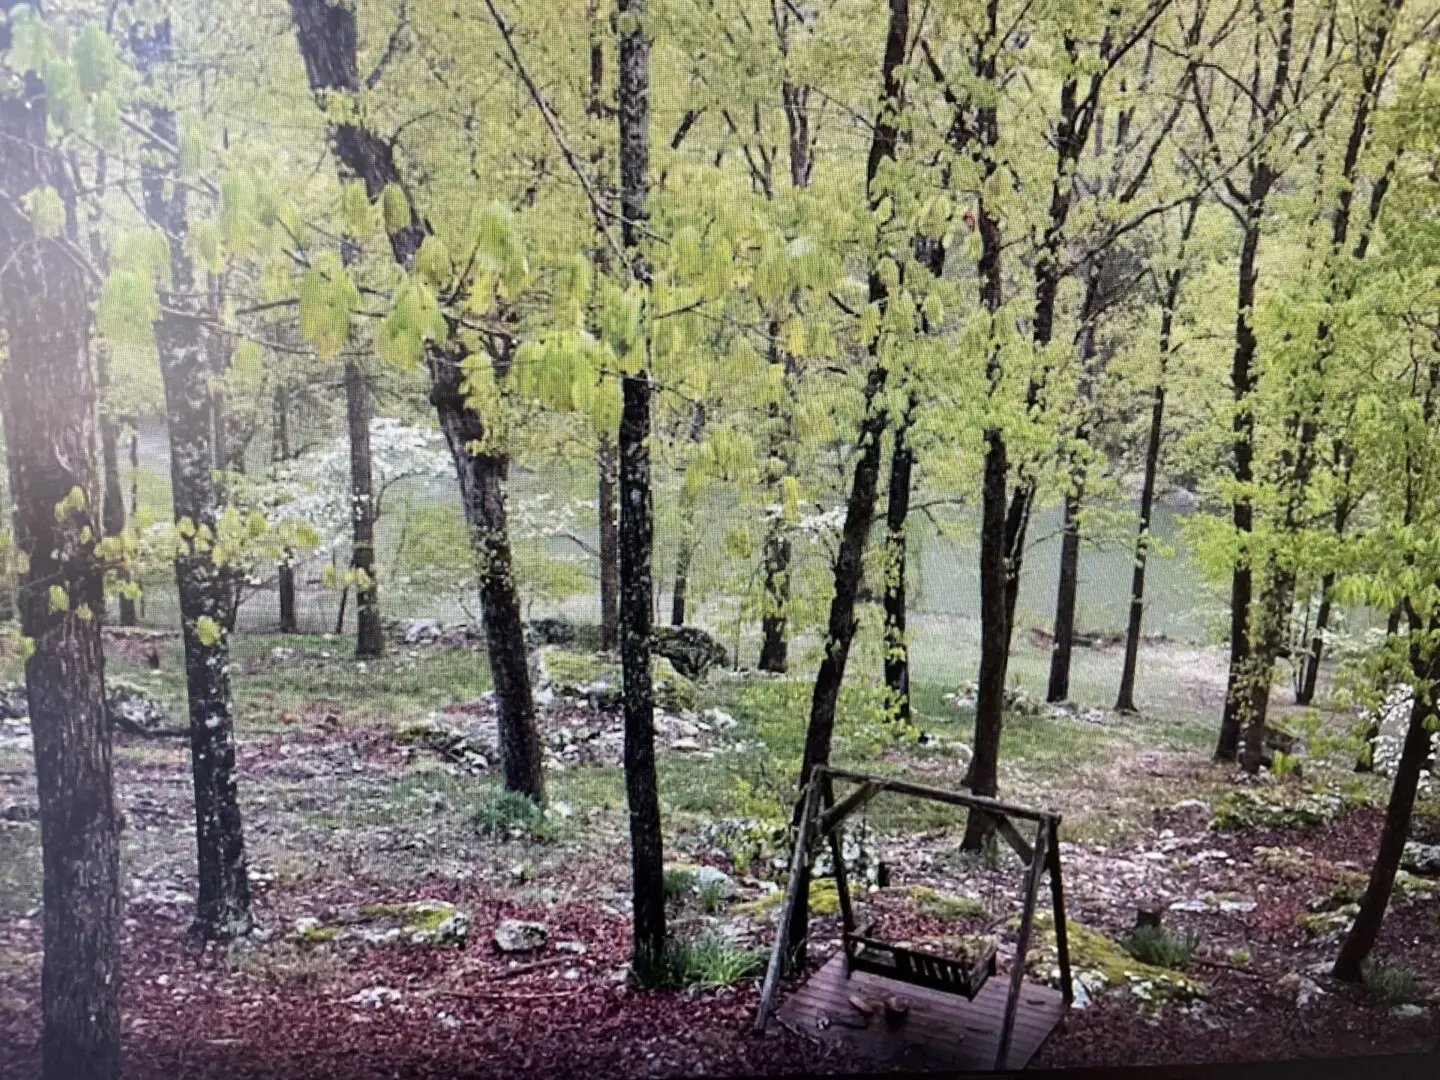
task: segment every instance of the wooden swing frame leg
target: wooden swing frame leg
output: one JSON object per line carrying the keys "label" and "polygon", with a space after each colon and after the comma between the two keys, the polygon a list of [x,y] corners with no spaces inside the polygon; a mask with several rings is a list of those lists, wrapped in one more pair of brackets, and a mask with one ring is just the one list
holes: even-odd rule
{"label": "wooden swing frame leg", "polygon": [[776,939],[762,987],[755,1029],[760,1034],[766,1030],[779,982],[784,953],[790,943],[788,930],[798,896],[803,872],[808,860],[811,831],[822,786],[813,777],[806,789],[785,898],[779,917]]}

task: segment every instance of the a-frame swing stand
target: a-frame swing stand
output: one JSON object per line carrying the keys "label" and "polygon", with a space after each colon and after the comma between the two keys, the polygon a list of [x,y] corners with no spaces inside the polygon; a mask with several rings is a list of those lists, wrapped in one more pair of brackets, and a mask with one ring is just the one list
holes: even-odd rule
{"label": "a-frame swing stand", "polygon": [[[819,766],[803,794],[795,849],[774,947],[763,984],[756,1028],[763,1032],[773,1016],[788,1027],[818,1038],[839,1037],[853,1040],[867,1054],[892,1065],[972,1071],[1023,1068],[1062,1019],[1073,998],[1058,840],[1060,815],[890,778]],[[882,791],[958,806],[986,816],[1026,866],[1022,909],[1014,957],[1005,983],[987,978],[995,969],[994,954],[963,961],[876,940],[856,924],[842,856],[840,825]],[[843,927],[843,949],[804,983],[777,1012],[774,1007],[790,923],[798,897],[798,889],[822,843],[829,842]],[[1061,985],[1060,991],[1025,980],[1024,973],[1042,876],[1048,875],[1053,904],[1055,940]],[[855,996],[878,1002],[898,993],[910,1007],[903,1023],[892,1028],[879,1016],[859,1014],[849,1002]],[[834,790],[837,780],[854,788],[837,802]]]}

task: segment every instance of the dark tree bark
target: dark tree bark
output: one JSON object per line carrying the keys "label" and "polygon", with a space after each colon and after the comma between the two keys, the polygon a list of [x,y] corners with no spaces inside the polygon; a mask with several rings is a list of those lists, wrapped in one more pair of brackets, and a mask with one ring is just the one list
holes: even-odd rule
{"label": "dark tree bark", "polygon": [[[234,580],[202,546],[189,543],[175,558],[181,614],[189,709],[199,873],[195,934],[221,940],[248,932],[252,918],[241,817],[236,788],[228,635],[234,610]],[[212,366],[207,358],[203,328],[208,319],[208,298],[201,296],[188,248],[187,186],[179,182],[178,162],[164,148],[180,145],[174,110],[162,103],[149,106],[150,127],[163,144],[151,148],[152,157],[142,165],[141,185],[146,216],[167,238],[170,261],[170,287],[161,294],[162,314],[154,327],[164,386],[175,522],[182,531],[214,531],[220,497],[216,488],[211,391]],[[131,45],[142,72],[153,79],[172,61],[171,30],[168,18],[150,26],[138,23],[131,29]]]}
{"label": "dark tree bark", "polygon": [[[504,786],[539,801],[543,798],[542,762],[524,641],[521,607],[514,578],[505,502],[508,455],[487,448],[487,428],[465,399],[462,364],[468,355],[463,344],[453,341],[427,348],[426,360],[430,381],[430,397],[455,466],[473,553],[477,562],[487,652],[497,697]],[[291,0],[292,17],[310,88],[317,93],[359,94],[362,85],[358,70],[356,9],[322,0]],[[360,123],[330,121],[330,138],[342,177],[361,179],[371,200],[378,199],[390,184],[402,188],[393,145]],[[408,223],[388,234],[395,263],[408,271],[428,229],[411,204]]]}
{"label": "dark tree bark", "polygon": [[[1010,599],[1011,553],[1006,498],[1009,463],[1004,429],[993,425],[986,429],[981,501],[980,572],[981,640],[973,752],[965,780],[974,795],[993,796],[998,791],[998,760],[1003,720],[1003,699],[1008,661],[1013,603]],[[983,197],[978,203],[977,224],[981,245],[977,266],[981,303],[992,325],[1003,303],[1002,230],[994,209]],[[999,135],[997,106],[988,102],[976,110],[979,143],[975,154],[987,179],[998,168],[994,153]],[[982,82],[993,85],[997,74],[993,48],[999,33],[997,0],[987,3],[987,26],[983,42],[977,45],[975,72]],[[971,812],[962,841],[962,850],[978,851],[994,829],[993,821],[984,815]],[[992,345],[987,364],[988,392],[993,395],[1001,375],[998,345]]]}
{"label": "dark tree bark", "polygon": [[1235,410],[1232,426],[1232,473],[1239,490],[1232,502],[1232,526],[1241,539],[1238,560],[1232,572],[1230,650],[1225,703],[1215,757],[1217,761],[1235,761],[1238,755],[1244,710],[1248,700],[1244,676],[1250,653],[1250,612],[1253,589],[1252,567],[1246,546],[1253,527],[1253,507],[1246,491],[1253,481],[1254,417],[1248,404],[1252,390],[1256,339],[1251,323],[1258,274],[1257,259],[1265,195],[1268,191],[1270,172],[1263,160],[1252,172],[1250,187],[1251,202],[1245,207],[1244,229],[1238,269],[1239,295],[1231,376]]}
{"label": "dark tree bark", "polygon": [[[655,765],[653,700],[651,676],[653,513],[649,442],[651,435],[651,388],[648,371],[622,379],[622,415],[618,439],[620,500],[619,541],[621,599],[620,622],[625,734],[623,759],[630,818],[634,965],[638,975],[649,982],[666,950],[666,931],[661,816]],[[619,166],[623,245],[634,277],[649,285],[649,270],[642,252],[642,231],[648,216],[650,95],[649,40],[644,26],[645,0],[619,0],[618,89]]]}
{"label": "dark tree bark", "polygon": [[[864,389],[864,408],[856,442],[856,462],[833,572],[834,587],[822,660],[815,682],[799,781],[802,788],[809,783],[813,769],[829,761],[838,698],[856,626],[855,607],[862,577],[864,553],[874,519],[884,432],[889,420],[881,402],[888,369],[878,361],[879,335],[869,345],[870,366]],[[866,191],[872,212],[878,209],[882,196],[874,184],[882,161],[894,160],[899,142],[899,111],[902,107],[901,72],[910,35],[909,0],[890,0],[888,25],[882,60],[882,100],[873,130],[866,168]],[[785,964],[790,971],[804,967],[808,916],[808,876],[801,883],[786,935]],[[888,301],[888,289],[873,266],[868,279],[868,302],[883,310]]]}
{"label": "dark tree bark", "polygon": [[[1169,361],[1173,350],[1172,338],[1175,313],[1178,305],[1183,276],[1183,266],[1177,266],[1168,272],[1162,305],[1159,341],[1159,369],[1152,397],[1152,406],[1141,495],[1140,516],[1136,540],[1124,658],[1116,711],[1138,713],[1134,694],[1144,609],[1145,577],[1151,538],[1150,531],[1159,467],[1166,399],[1166,382]],[[1180,238],[1179,253],[1182,260],[1198,214],[1201,200],[1197,197],[1189,202]]]}
{"label": "dark tree bark", "polygon": [[[15,588],[15,569],[13,559],[14,534],[10,531],[5,545],[0,550],[0,624],[14,621],[17,615]],[[8,463],[0,472],[0,521],[9,532],[13,516],[8,483],[5,478],[8,474]],[[3,439],[0,439],[0,451],[3,451]]]}
{"label": "dark tree bark", "polygon": [[[16,545],[29,562],[20,580],[20,627],[34,648],[24,664],[38,793],[44,893],[40,1047],[42,1080],[118,1080],[120,1075],[121,911],[117,815],[112,784],[110,735],[105,713],[101,626],[104,610],[103,569],[94,549],[101,489],[95,463],[95,391],[88,354],[91,320],[85,279],[59,239],[38,238],[19,200],[41,184],[62,192],[73,242],[75,220],[74,191],[62,162],[48,144],[45,92],[37,75],[28,71],[0,100],[0,231],[0,325],[4,329],[7,355],[0,384]],[[8,48],[10,0],[0,1],[0,49]],[[64,592],[64,606],[51,602],[56,588]]]}
{"label": "dark tree bark", "polygon": [[[102,400],[99,415],[99,423],[103,472],[103,527],[106,536],[121,536],[125,530],[127,518],[119,465],[119,424]],[[96,353],[97,390],[102,397],[110,382],[108,350],[97,344]],[[134,599],[123,595],[118,600],[120,626],[136,626],[136,613]]]}
{"label": "dark tree bark", "polygon": [[[685,626],[689,576],[698,537],[697,533],[695,495],[682,493],[681,506],[681,535],[677,553],[671,616],[671,625],[677,627]],[[694,407],[690,433],[690,442],[698,444],[703,436],[705,415],[703,403],[697,402]]]}
{"label": "dark tree bark", "polygon": [[[1332,570],[1322,576],[1318,609],[1308,650],[1304,658],[1300,682],[1296,694],[1296,705],[1307,706],[1312,704],[1317,687],[1319,670],[1323,657],[1325,636],[1332,612],[1333,590],[1337,575]],[[1342,442],[1337,439],[1333,467],[1341,476],[1341,493],[1335,503],[1333,526],[1337,538],[1345,534],[1353,504],[1350,486],[1354,457],[1353,452]]]}
{"label": "dark tree bark", "polygon": [[1068,700],[1071,662],[1073,649],[1078,588],[1078,572],[1080,541],[1079,518],[1085,479],[1082,469],[1074,479],[1072,488],[1064,497],[1064,516],[1052,653],[1046,701],[1052,703]]}
{"label": "dark tree bark", "polygon": [[762,558],[765,577],[765,608],[762,617],[762,644],[758,664],[759,670],[783,675],[788,669],[788,611],[790,596],[790,567],[792,555],[792,544],[782,519],[772,522],[766,537]]}
{"label": "dark tree bark", "polygon": [[681,542],[677,552],[675,578],[672,598],[670,622],[673,627],[681,627],[685,626],[689,571],[693,559],[694,539],[693,530],[687,527],[681,538]]}
{"label": "dark tree bark", "polygon": [[543,761],[532,699],[521,609],[514,577],[504,493],[509,465],[508,455],[487,452],[475,453],[469,448],[485,439],[486,431],[478,414],[464,403],[461,357],[432,349],[427,357],[431,376],[431,397],[458,471],[465,516],[471,528],[471,545],[479,561],[482,620],[498,708],[503,781],[506,789],[525,794],[537,802],[543,801]]}
{"label": "dark tree bark", "polygon": [[907,725],[911,719],[909,659],[906,632],[906,568],[907,522],[912,482],[913,451],[908,442],[908,414],[894,432],[886,518],[886,576],[883,600],[885,635],[884,677],[895,721]]}
{"label": "dark tree bark", "polygon": [[[292,456],[290,434],[289,387],[282,381],[276,386],[273,402],[273,431],[272,460],[279,465],[288,462]],[[279,618],[279,629],[282,634],[295,634],[297,629],[295,573],[292,553],[287,551],[278,568]]]}
{"label": "dark tree bark", "polygon": [[615,444],[608,436],[601,435],[597,452],[600,580],[602,647],[605,651],[613,651],[619,646],[619,550],[616,487],[618,480],[618,462]]}
{"label": "dark tree bark", "polygon": [[[1072,458],[1070,486],[1065,495],[1063,526],[1051,662],[1047,687],[1047,702],[1054,703],[1068,700],[1079,580],[1080,516],[1087,476],[1084,462]],[[1089,268],[1081,311],[1078,347],[1080,374],[1079,397],[1082,411],[1087,405],[1094,376],[1092,369],[1097,352],[1096,327],[1104,302],[1101,265],[1097,262]],[[1090,422],[1083,414],[1075,429],[1076,440],[1083,444],[1089,439]]]}
{"label": "dark tree bark", "polygon": [[352,535],[351,569],[364,576],[356,583],[356,658],[363,659],[379,657],[384,651],[375,551],[375,505],[370,437],[370,424],[372,409],[369,381],[359,361],[347,358],[344,374],[345,379],[350,468]]}
{"label": "dark tree bark", "polygon": [[[1429,755],[1432,736],[1429,725],[1436,712],[1434,681],[1440,677],[1440,653],[1431,645],[1422,648],[1418,638],[1427,629],[1424,621],[1412,611],[1409,617],[1411,633],[1410,662],[1415,688],[1411,714],[1387,809],[1379,845],[1359,911],[1337,957],[1332,974],[1337,979],[1354,982],[1361,978],[1362,966],[1376,942],[1387,909],[1403,850],[1407,841],[1419,780]],[[1431,636],[1440,628],[1440,620],[1431,615],[1428,630]]]}

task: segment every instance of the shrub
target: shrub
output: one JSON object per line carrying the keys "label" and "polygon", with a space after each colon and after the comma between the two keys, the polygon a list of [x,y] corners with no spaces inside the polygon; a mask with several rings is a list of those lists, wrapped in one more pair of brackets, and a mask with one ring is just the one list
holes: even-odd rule
{"label": "shrub", "polygon": [[1189,966],[1198,950],[1199,940],[1193,933],[1177,934],[1161,927],[1145,926],[1136,929],[1122,939],[1121,944],[1129,955],[1143,963],[1174,970],[1182,970]]}
{"label": "shrub", "polygon": [[674,901],[678,900],[687,894],[693,885],[695,878],[695,872],[692,868],[686,867],[673,866],[665,869],[663,879],[663,890],[666,901]]}
{"label": "shrub", "polygon": [[760,951],[741,947],[721,933],[711,930],[691,939],[670,941],[656,979],[656,984],[680,988],[712,989],[728,985],[759,974],[763,967],[764,957]]}
{"label": "shrub", "polygon": [[722,907],[726,899],[726,882],[722,880],[711,880],[699,888],[698,897],[703,909],[708,913],[714,913]]}
{"label": "shrub", "polygon": [[1362,967],[1362,980],[1367,991],[1372,995],[1389,1004],[1400,1004],[1412,1000],[1415,995],[1416,981],[1413,972],[1403,967],[1385,965],[1367,961]]}
{"label": "shrub", "polygon": [[553,839],[553,827],[540,806],[524,794],[506,790],[490,792],[475,808],[472,815],[473,825],[481,835],[497,839],[528,837],[537,840]]}

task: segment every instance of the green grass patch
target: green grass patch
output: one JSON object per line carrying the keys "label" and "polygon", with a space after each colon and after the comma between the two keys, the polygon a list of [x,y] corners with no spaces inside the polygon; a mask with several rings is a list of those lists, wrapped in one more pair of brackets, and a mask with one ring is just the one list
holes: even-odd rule
{"label": "green grass patch", "polygon": [[760,950],[744,948],[717,931],[707,930],[692,938],[670,940],[660,962],[639,973],[647,985],[702,990],[724,987],[759,975],[763,969],[765,957]]}
{"label": "green grass patch", "polygon": [[1128,954],[1145,964],[1176,970],[1187,970],[1192,963],[1199,948],[1199,937],[1192,933],[1178,933],[1155,926],[1139,927],[1121,939],[1121,944]]}
{"label": "green grass patch", "polygon": [[522,793],[497,788],[484,795],[470,813],[470,820],[480,835],[492,839],[515,839],[550,840],[555,838],[556,830],[553,822],[538,804]]}
{"label": "green grass patch", "polygon": [[1413,972],[1407,968],[1368,961],[1362,967],[1362,980],[1367,992],[1374,997],[1388,1004],[1396,1005],[1410,1002],[1416,997],[1416,978]]}

